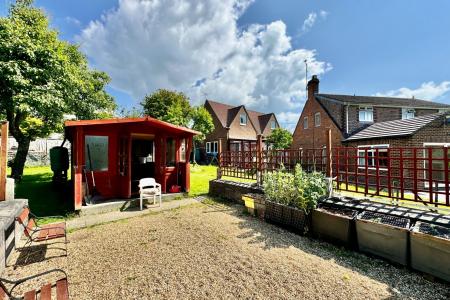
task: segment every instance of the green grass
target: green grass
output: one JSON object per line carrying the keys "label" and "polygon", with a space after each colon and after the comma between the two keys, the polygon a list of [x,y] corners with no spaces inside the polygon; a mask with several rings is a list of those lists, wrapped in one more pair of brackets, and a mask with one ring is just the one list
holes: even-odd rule
{"label": "green grass", "polygon": [[[23,198],[28,199],[31,211],[38,216],[46,217],[47,216],[62,215],[67,216],[72,212],[71,209],[72,204],[71,199],[71,195],[69,186],[66,188],[59,188],[53,185],[52,180],[53,174],[49,166],[43,167],[33,167],[25,168],[23,177],[21,181],[16,183],[15,194],[15,198]],[[47,223],[57,221],[59,219],[51,218],[44,218],[41,223]]]}
{"label": "green grass", "polygon": [[215,166],[191,165],[191,173],[190,180],[191,178],[189,196],[193,197],[201,195],[207,194],[209,189],[209,181],[215,179],[217,175],[217,167]]}

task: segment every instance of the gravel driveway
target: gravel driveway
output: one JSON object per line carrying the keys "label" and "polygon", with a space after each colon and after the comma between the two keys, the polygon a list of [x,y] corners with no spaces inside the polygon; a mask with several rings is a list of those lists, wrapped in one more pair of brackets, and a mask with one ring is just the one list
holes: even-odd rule
{"label": "gravel driveway", "polygon": [[[442,283],[433,283],[425,280],[418,274],[363,255],[346,251],[327,244],[296,235],[243,214],[242,207],[208,201],[207,204],[197,204],[183,208],[134,218],[75,231],[69,235],[69,257],[55,257],[43,261],[20,266],[15,270],[10,266],[2,276],[16,278],[57,267],[68,270],[71,299],[190,299],[194,298],[211,299],[217,298],[280,299],[444,299],[450,298],[450,287]],[[61,252],[49,245],[45,256],[58,256]]]}

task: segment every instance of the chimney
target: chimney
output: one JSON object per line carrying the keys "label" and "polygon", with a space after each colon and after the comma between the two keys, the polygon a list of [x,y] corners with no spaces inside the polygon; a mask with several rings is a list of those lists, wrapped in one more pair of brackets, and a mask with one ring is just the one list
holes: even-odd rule
{"label": "chimney", "polygon": [[319,91],[319,80],[317,77],[317,75],[313,75],[310,81],[308,82],[307,86],[308,94],[308,98],[312,97],[313,95],[318,93]]}

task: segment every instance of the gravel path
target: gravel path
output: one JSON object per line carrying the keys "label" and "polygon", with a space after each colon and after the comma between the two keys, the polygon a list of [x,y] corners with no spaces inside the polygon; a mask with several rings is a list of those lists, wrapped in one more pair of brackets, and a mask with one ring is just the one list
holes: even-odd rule
{"label": "gravel path", "polygon": [[[444,284],[428,282],[418,274],[392,266],[382,261],[336,248],[330,245],[293,234],[243,214],[241,206],[231,206],[208,201],[209,204],[197,204],[187,207],[78,230],[69,235],[69,258],[59,257],[18,267],[15,271],[10,266],[2,276],[15,278],[56,267],[68,270],[71,299],[190,299],[194,298],[211,299],[217,298],[280,299],[444,299],[450,298],[450,287]],[[61,253],[49,246],[45,255],[54,256]]]}

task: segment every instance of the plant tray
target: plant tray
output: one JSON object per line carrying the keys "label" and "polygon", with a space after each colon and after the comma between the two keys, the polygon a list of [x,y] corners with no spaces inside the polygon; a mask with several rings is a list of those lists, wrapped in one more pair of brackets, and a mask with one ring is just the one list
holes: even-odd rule
{"label": "plant tray", "polygon": [[409,228],[410,222],[410,220],[406,218],[395,216],[388,215],[374,212],[365,211],[358,217],[359,219],[364,220],[372,221],[373,222],[400,228]]}
{"label": "plant tray", "polygon": [[426,234],[432,235],[432,236],[444,239],[450,240],[450,228],[445,227],[424,222],[417,222],[419,223],[415,226],[414,231]]}

